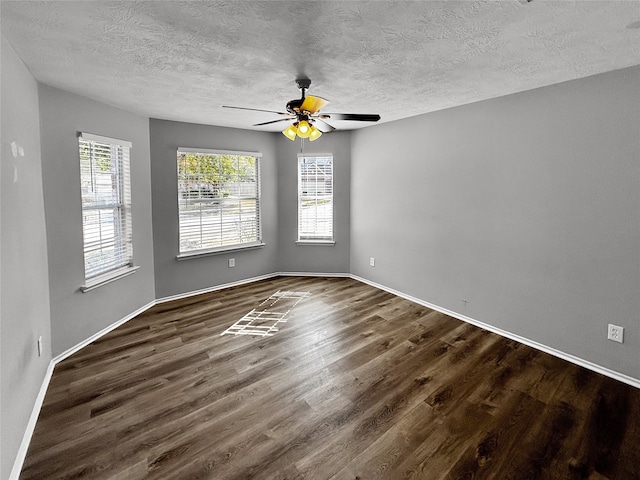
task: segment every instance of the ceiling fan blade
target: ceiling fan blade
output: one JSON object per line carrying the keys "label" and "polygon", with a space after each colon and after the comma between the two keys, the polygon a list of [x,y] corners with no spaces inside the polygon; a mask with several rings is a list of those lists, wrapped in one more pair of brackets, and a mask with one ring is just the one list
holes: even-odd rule
{"label": "ceiling fan blade", "polygon": [[334,127],[322,119],[318,117],[314,117],[314,120],[319,122],[323,124],[325,126],[329,128],[325,130],[321,129],[320,130],[324,133],[328,133],[333,131],[336,130],[335,127]]}
{"label": "ceiling fan blade", "polygon": [[318,97],[309,95],[305,97],[305,99],[300,107],[300,111],[306,111],[312,114],[316,113],[324,107],[329,101],[321,97]]}
{"label": "ceiling fan blade", "polygon": [[331,113],[321,115],[322,118],[328,118],[334,120],[362,121],[372,122],[376,122],[380,120],[380,115],[376,114],[353,114]]}
{"label": "ceiling fan blade", "polygon": [[255,126],[261,126],[275,123],[287,121],[291,122],[291,121],[295,120],[295,117],[291,117],[289,118],[279,119],[265,122],[252,125]]}
{"label": "ceiling fan blade", "polygon": [[290,116],[291,114],[287,112],[281,112],[269,110],[260,109],[243,107],[231,106],[222,105],[223,108],[228,108],[246,110],[264,112]]}

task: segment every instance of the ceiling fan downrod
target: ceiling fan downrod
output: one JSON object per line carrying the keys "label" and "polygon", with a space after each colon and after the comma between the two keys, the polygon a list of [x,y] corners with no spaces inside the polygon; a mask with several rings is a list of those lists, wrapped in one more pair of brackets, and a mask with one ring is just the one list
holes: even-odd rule
{"label": "ceiling fan downrod", "polygon": [[299,90],[301,90],[301,98],[289,101],[286,106],[286,110],[290,113],[295,115],[299,115],[301,106],[306,98],[306,91],[309,87],[311,83],[311,80],[307,78],[302,78],[294,80]]}

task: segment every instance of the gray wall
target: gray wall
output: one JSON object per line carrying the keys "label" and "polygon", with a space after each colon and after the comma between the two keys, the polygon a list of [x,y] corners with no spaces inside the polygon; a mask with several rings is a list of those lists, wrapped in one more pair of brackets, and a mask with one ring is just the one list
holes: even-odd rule
{"label": "gray wall", "polygon": [[[2,423],[0,475],[7,478],[50,359],[156,299],[280,271],[352,273],[619,372],[640,379],[640,140],[640,68],[635,67],[352,132],[337,132],[305,145],[305,152],[335,154],[335,247],[296,246],[296,158],[300,145],[277,134],[149,119],[35,82],[13,50],[2,41],[1,277],[0,387]],[[178,261],[176,147],[181,146],[262,152],[262,204],[264,248]],[[132,141],[134,260],[141,268],[134,274],[84,294],[78,290],[84,279],[77,134],[79,130]],[[606,340],[607,322],[625,326],[625,343],[621,345]],[[10,152],[11,140],[24,147],[25,156],[14,159]],[[44,340],[44,356],[37,358],[36,341],[40,334]],[[230,256],[236,257],[236,269],[226,267]],[[376,268],[368,267],[369,256],[376,257]]]}
{"label": "gray wall", "polygon": [[[634,67],[356,131],[352,137],[351,240],[351,273],[633,377],[640,378],[640,68]],[[625,343],[621,345],[606,339],[607,323],[625,326]],[[376,268],[367,266],[370,255],[376,257]]]}
{"label": "gray wall", "polygon": [[[220,127],[151,119],[150,126],[152,167],[154,243],[156,283],[156,297],[161,298],[233,282],[274,272],[277,268],[276,261],[278,240],[277,181],[277,160],[274,134]],[[194,258],[179,261],[175,258],[179,251],[177,168],[177,147],[184,147],[257,152],[262,153],[261,168],[261,211],[263,240],[267,245],[262,248]],[[228,260],[232,256],[236,261],[236,268],[228,268]]]}
{"label": "gray wall", "polygon": [[[36,81],[5,39],[1,42],[1,149],[0,176],[1,180],[0,283],[0,417],[1,421],[0,478],[8,479],[51,356],[51,335],[49,309],[49,285],[44,205],[41,166],[38,94]],[[11,142],[22,147],[25,156],[13,156]],[[40,335],[44,339],[42,356],[38,357],[37,340]]]}
{"label": "gray wall", "polygon": [[[39,85],[43,177],[49,262],[52,344],[54,355],[59,354],[147,304],[155,299],[151,205],[149,136],[149,119],[89,99],[44,85]],[[83,240],[77,131],[80,131],[131,141],[133,145],[130,154],[132,194],[133,247],[134,263],[141,267],[135,273],[85,293],[78,289],[84,282]]]}
{"label": "gray wall", "polygon": [[350,132],[336,132],[323,136],[314,142],[304,141],[304,153],[332,153],[334,161],[334,232],[335,246],[296,245],[297,235],[297,156],[300,151],[300,139],[292,142],[281,134],[277,133],[278,159],[278,200],[280,240],[278,247],[278,265],[280,271],[289,272],[334,273],[348,273],[350,253],[350,197],[351,153]]}

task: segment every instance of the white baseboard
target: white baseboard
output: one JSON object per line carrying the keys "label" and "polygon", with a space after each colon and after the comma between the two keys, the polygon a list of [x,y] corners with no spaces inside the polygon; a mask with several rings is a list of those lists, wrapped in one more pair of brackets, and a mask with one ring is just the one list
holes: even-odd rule
{"label": "white baseboard", "polygon": [[350,277],[356,280],[388,292],[411,301],[418,304],[445,314],[465,322],[479,327],[518,342],[598,373],[622,382],[629,385],[640,389],[640,380],[601,366],[586,360],[539,343],[529,339],[474,319],[442,307],[433,304],[361,277],[352,274]]}
{"label": "white baseboard", "polygon": [[228,283],[206,288],[160,298],[155,301],[156,304],[182,299],[201,294],[209,293],[232,287],[248,284],[258,281],[270,279],[279,276],[295,276],[318,277],[332,277],[349,278],[351,274],[345,273],[335,273],[283,272],[276,272],[272,273]]}
{"label": "white baseboard", "polygon": [[9,480],[18,480],[20,475],[32,436],[34,432],[37,421],[55,366],[62,361],[89,344],[123,324],[155,305],[155,300],[131,313],[125,317],[110,325],[88,338],[53,358],[49,363],[31,414],[9,478]]}
{"label": "white baseboard", "polygon": [[428,302],[361,277],[347,273],[289,272],[277,272],[176,295],[160,298],[147,304],[55,357],[50,362],[37,397],[10,475],[9,480],[18,480],[45,396],[50,381],[56,364],[60,362],[94,341],[125,323],[157,304],[201,294],[281,276],[332,277],[353,279],[388,292],[397,296],[471,324],[552,355],[580,366],[640,389],[640,380],[620,373],[512,333]]}
{"label": "white baseboard", "polygon": [[193,291],[157,299],[145,305],[128,315],[108,326],[53,358],[49,364],[31,413],[25,432],[10,474],[9,480],[18,480],[39,415],[55,366],[59,363],[91,343],[137,316],[152,307],[158,304],[233,287],[281,276],[298,276],[349,277],[349,274],[342,273],[338,274],[294,272],[276,272]]}
{"label": "white baseboard", "polygon": [[289,276],[312,277],[325,277],[346,278],[350,278],[352,274],[346,273],[321,273],[315,272],[311,273],[307,272],[278,272],[277,275],[280,276]]}
{"label": "white baseboard", "polygon": [[197,290],[169,296],[156,299],[155,304],[158,304],[181,299],[201,294],[209,293],[228,288],[238,286],[272,278],[278,276],[278,273],[271,273],[259,276],[228,283]]}
{"label": "white baseboard", "polygon": [[30,416],[27,425],[25,432],[14,462],[9,478],[9,480],[18,480],[25,460],[28,449],[46,393],[50,381],[52,376],[55,365],[54,361],[51,360],[47,368],[44,378],[37,396]]}
{"label": "white baseboard", "polygon": [[60,362],[101,337],[137,316],[156,304],[156,301],[152,301],[123,318],[108,326],[79,343],[53,358],[54,365]]}

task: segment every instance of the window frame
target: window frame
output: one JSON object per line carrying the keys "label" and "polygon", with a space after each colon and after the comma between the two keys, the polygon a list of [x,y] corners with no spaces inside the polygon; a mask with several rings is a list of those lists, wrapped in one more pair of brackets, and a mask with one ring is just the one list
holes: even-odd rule
{"label": "window frame", "polygon": [[[176,175],[178,191],[177,199],[178,215],[178,253],[175,258],[178,260],[185,260],[205,256],[222,254],[230,252],[259,248],[266,246],[262,238],[262,211],[261,178],[261,168],[262,156],[261,152],[255,152],[215,149],[184,147],[177,147],[176,152]],[[179,170],[179,157],[181,153],[189,153],[217,155],[225,155],[253,157],[256,163],[255,173],[256,191],[255,197],[249,196],[240,196],[234,197],[234,199],[243,198],[254,199],[256,203],[255,213],[256,219],[256,239],[251,241],[213,247],[186,250],[182,251],[182,238],[183,234],[180,216],[182,212],[181,205],[181,200],[180,185],[183,180]],[[225,200],[225,197],[214,197],[215,200],[224,203],[232,200]]]}
{"label": "window frame", "polygon": [[[80,172],[83,247],[84,283],[80,288],[83,293],[136,272],[139,267],[134,265],[132,208],[131,193],[131,172],[130,151],[133,145],[129,141],[78,131],[78,149]],[[83,185],[88,183],[93,186],[98,184],[96,147],[107,152],[107,146],[110,156],[108,175],[112,177],[112,202],[101,203],[98,198],[92,203],[84,203]],[[89,269],[89,256],[94,252],[109,248],[110,238],[102,239],[103,229],[108,229],[111,223],[113,231],[113,262],[103,260],[94,272]],[[100,221],[97,226],[99,241],[88,241],[87,232],[92,227],[89,212],[110,210],[117,213],[111,215],[111,222]],[[87,173],[83,167],[83,144],[90,147],[89,160],[90,169]],[[94,187],[93,192],[96,193],[98,187]]]}
{"label": "window frame", "polygon": [[[332,153],[298,153],[297,172],[298,183],[297,188],[297,227],[296,244],[301,245],[314,245],[331,246],[335,245],[335,203],[334,188],[335,184],[334,163],[334,157]],[[302,188],[303,188],[302,173],[301,167],[305,159],[315,159],[317,158],[329,158],[331,161],[331,181],[330,185],[331,205],[331,235],[312,234],[302,235],[301,229],[302,217],[302,205],[303,197],[317,199],[319,195],[303,195]]]}

